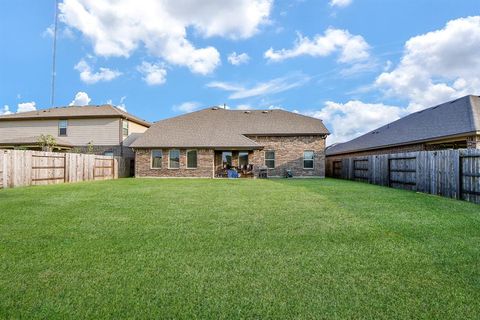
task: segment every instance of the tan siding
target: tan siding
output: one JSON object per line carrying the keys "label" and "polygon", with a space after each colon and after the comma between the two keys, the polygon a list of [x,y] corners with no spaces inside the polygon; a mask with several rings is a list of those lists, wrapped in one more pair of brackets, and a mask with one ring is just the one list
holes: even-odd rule
{"label": "tan siding", "polygon": [[129,134],[132,133],[144,133],[148,128],[146,127],[131,121],[129,123]]}
{"label": "tan siding", "polygon": [[[88,144],[92,140],[94,145],[117,145],[120,143],[119,138],[119,130],[120,122],[118,118],[100,118],[98,119],[68,119],[68,136],[61,137],[76,145],[80,146]],[[24,121],[0,121],[0,137],[11,139],[15,138],[37,136],[43,134],[49,134],[58,138],[58,120],[26,120]]]}
{"label": "tan siding", "polygon": [[[129,130],[129,135],[133,133],[143,133],[149,128],[131,121],[129,121]],[[120,131],[119,133],[121,137],[122,135],[122,141],[124,141],[128,136],[123,137],[123,123],[121,123]],[[123,119],[122,121],[128,121],[128,120]]]}

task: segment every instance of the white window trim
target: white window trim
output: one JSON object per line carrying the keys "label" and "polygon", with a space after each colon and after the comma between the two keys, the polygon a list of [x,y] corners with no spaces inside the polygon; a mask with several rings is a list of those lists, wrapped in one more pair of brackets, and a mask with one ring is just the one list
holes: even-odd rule
{"label": "white window trim", "polygon": [[[265,150],[264,153],[264,165],[269,169],[275,169],[276,167],[276,154],[275,150]],[[274,156],[274,158],[272,159],[267,159],[266,157],[266,153],[268,152],[273,152]],[[268,167],[267,164],[267,160],[270,161],[274,160],[273,161],[274,164],[273,168]]]}
{"label": "white window trim", "polygon": [[[180,169],[181,165],[180,166],[181,153],[179,149],[170,149],[168,153],[168,169],[175,170],[176,170]],[[179,166],[175,168],[171,167],[171,158],[170,153],[173,151],[178,151],[179,155]]]}
{"label": "white window trim", "polygon": [[[128,137],[129,133],[130,135],[129,125],[129,121],[125,119],[123,119],[122,124],[122,136],[124,137]],[[124,132],[124,129],[127,129],[127,133],[125,136]],[[126,123],[126,128],[125,126]]]}
{"label": "white window trim", "polygon": [[[198,151],[195,149],[188,149],[185,154],[186,164],[185,163],[186,169],[192,170],[197,169],[198,169]],[[188,153],[194,151],[196,153],[197,159],[196,163],[196,167],[188,167]]]}
{"label": "white window trim", "polygon": [[[68,120],[66,119],[62,119],[58,120],[58,135],[59,137],[63,137],[68,136]],[[66,130],[66,134],[62,135],[61,133],[60,135],[60,130],[61,128],[60,123],[64,121],[66,123],[65,130]]]}
{"label": "white window trim", "polygon": [[[163,169],[163,159],[164,155],[163,154],[163,150],[161,149],[152,149],[150,153],[150,169],[155,170],[159,170]],[[153,152],[155,151],[161,151],[162,155],[161,167],[153,167]]]}
{"label": "white window trim", "polygon": [[[315,151],[311,150],[304,150],[303,159],[303,169],[306,170],[314,170],[315,168]],[[305,152],[312,152],[313,154],[313,159],[309,159],[305,159]],[[308,161],[312,161],[313,163],[313,167],[311,168],[306,168],[305,166],[305,162],[306,160]]]}

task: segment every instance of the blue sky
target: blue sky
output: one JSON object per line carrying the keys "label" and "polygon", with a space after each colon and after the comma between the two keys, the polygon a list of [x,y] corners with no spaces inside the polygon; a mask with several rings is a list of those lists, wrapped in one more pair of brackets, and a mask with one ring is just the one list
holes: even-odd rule
{"label": "blue sky", "polygon": [[[322,118],[332,132],[329,143],[346,140],[412,112],[467,94],[480,94],[480,21],[478,0],[307,0],[299,1],[245,0],[228,2],[220,0],[141,1],[121,0],[60,0],[57,52],[57,71],[55,105],[113,103],[144,119],[155,121],[206,106],[226,104],[230,108],[280,108]],[[0,9],[0,113],[49,108],[52,55],[52,29],[55,1],[1,0]]]}

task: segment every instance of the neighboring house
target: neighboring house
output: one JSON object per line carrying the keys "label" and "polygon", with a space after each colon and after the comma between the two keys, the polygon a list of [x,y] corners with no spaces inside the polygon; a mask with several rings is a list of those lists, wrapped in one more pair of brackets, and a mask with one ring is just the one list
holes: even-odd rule
{"label": "neighboring house", "polygon": [[40,135],[52,135],[56,141],[56,150],[69,150],[82,153],[86,153],[92,151],[96,154],[121,156],[127,158],[134,158],[130,144],[137,138],[139,133],[145,132],[151,124],[113,106],[109,105],[77,107],[79,106],[60,107],[8,115],[0,116],[0,148],[21,149],[41,149],[38,142]]}
{"label": "neighboring house", "polygon": [[327,161],[327,168],[331,171],[335,161],[347,157],[405,152],[450,149],[469,148],[480,149],[480,97],[471,95],[417,112],[381,127],[350,141],[330,146],[326,149]]}
{"label": "neighboring house", "polygon": [[267,172],[270,177],[283,177],[288,169],[294,177],[325,177],[325,139],[329,133],[321,120],[281,110],[230,110],[214,107],[157,122],[132,144],[136,155],[136,177],[203,177],[208,178],[225,176],[225,169],[231,167],[238,169],[241,175],[253,176],[257,177],[260,171]]}

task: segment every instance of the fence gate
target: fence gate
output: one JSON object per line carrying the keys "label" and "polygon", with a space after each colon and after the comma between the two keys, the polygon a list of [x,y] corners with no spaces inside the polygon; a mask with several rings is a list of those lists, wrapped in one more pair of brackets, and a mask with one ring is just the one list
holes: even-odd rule
{"label": "fence gate", "polygon": [[416,190],[417,185],[416,162],[416,157],[392,157],[388,159],[388,185],[391,187],[404,189],[411,190]]}
{"label": "fence gate", "polygon": [[368,168],[369,163],[368,158],[364,158],[366,159],[354,159],[353,162],[353,176],[354,180],[358,181],[369,182],[368,173],[369,169]]}
{"label": "fence gate", "polygon": [[66,182],[66,159],[65,155],[54,155],[32,154],[32,166],[31,177],[32,185],[53,184],[58,183],[62,183]]}
{"label": "fence gate", "polygon": [[460,156],[460,195],[461,199],[466,200],[471,202],[480,203],[480,154],[465,154]]}
{"label": "fence gate", "polygon": [[96,180],[113,179],[115,175],[114,168],[114,160],[113,158],[109,159],[101,158],[95,158],[94,168],[93,173],[94,180]]}

